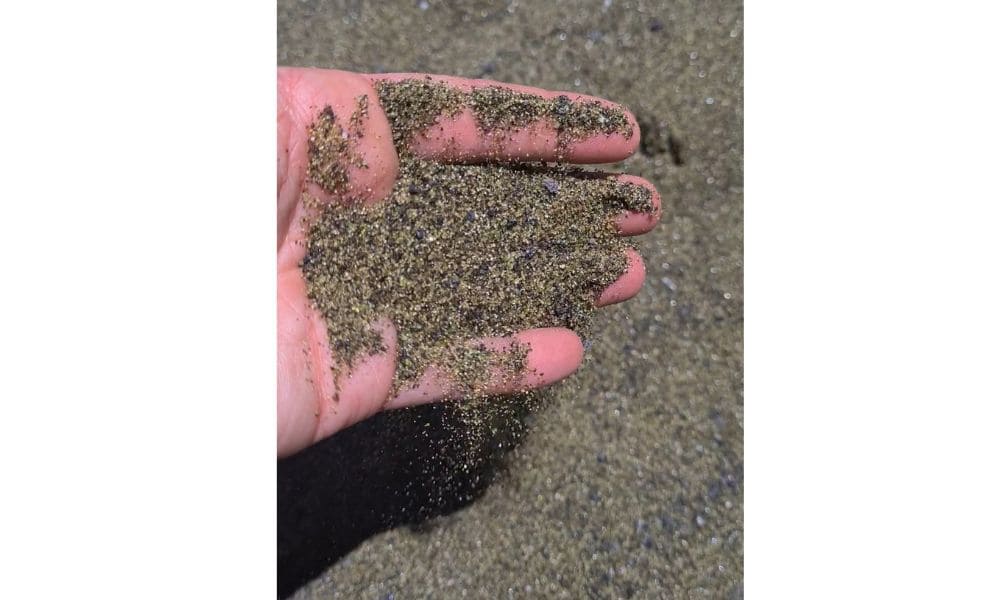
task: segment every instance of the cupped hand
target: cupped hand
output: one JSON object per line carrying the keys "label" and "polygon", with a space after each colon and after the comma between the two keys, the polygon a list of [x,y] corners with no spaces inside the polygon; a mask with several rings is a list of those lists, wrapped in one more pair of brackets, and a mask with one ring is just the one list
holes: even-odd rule
{"label": "cupped hand", "polygon": [[[381,410],[449,398],[451,385],[431,369],[416,386],[393,393],[397,333],[388,320],[375,324],[382,334],[386,351],[360,359],[335,385],[326,322],[307,300],[306,286],[299,264],[305,253],[303,221],[309,207],[302,200],[303,192],[326,203],[341,203],[349,198],[375,202],[387,197],[395,184],[399,163],[390,128],[374,87],[377,82],[426,76],[422,74],[365,75],[333,70],[278,68],[278,220],[278,457],[296,452]],[[619,161],[632,154],[640,141],[633,115],[626,112],[636,134],[629,137],[601,134],[560,146],[554,129],[544,122],[495,138],[480,131],[468,109],[457,115],[440,117],[433,130],[412,140],[410,150],[419,158],[447,161],[524,160],[557,160],[573,163],[602,163]],[[333,195],[307,179],[308,128],[327,105],[338,118],[352,113],[360,96],[368,96],[368,117],[352,143],[366,168],[349,166],[346,183]],[[530,347],[525,373],[517,381],[498,381],[487,392],[500,393],[546,386],[571,374],[580,365],[584,352],[578,335],[564,328],[540,328],[520,332],[513,337]],[[637,294],[646,273],[640,256],[630,251],[628,270],[598,297],[598,306],[621,302]],[[637,176],[618,175],[624,181],[649,187],[653,192],[654,214],[623,213],[616,222],[622,235],[647,233],[659,219],[660,199],[652,185]],[[433,76],[434,80],[468,91],[474,86],[499,85],[495,82]],[[510,85],[511,89],[551,98],[562,95],[577,99],[606,101],[575,94]],[[501,345],[512,340],[490,341]]]}

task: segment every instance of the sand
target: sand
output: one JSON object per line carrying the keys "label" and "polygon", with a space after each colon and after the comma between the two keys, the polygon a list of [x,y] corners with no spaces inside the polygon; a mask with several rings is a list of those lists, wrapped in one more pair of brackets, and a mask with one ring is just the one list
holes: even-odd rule
{"label": "sand", "polygon": [[619,168],[651,179],[663,196],[664,214],[660,227],[637,241],[647,265],[648,283],[636,299],[598,314],[584,369],[548,398],[497,405],[495,422],[477,447],[492,447],[496,454],[463,471],[461,445],[446,436],[449,407],[430,406],[417,413],[385,413],[279,465],[279,568],[283,592],[318,598],[529,597],[741,598],[743,573],[742,250],[742,9],[739,3],[596,2],[486,3],[279,2],[278,63],[288,65],[333,67],[363,71],[422,71],[481,77],[604,96],[627,104],[656,136]]}
{"label": "sand", "polygon": [[568,96],[562,95],[549,99],[499,86],[479,86],[470,92],[463,92],[425,76],[396,82],[380,82],[375,86],[392,128],[394,141],[398,151],[405,154],[408,150],[407,144],[413,135],[425,131],[440,115],[453,116],[466,107],[471,108],[480,131],[492,133],[527,127],[540,123],[549,123],[557,133],[559,148],[565,148],[571,142],[598,134],[621,134],[628,140],[634,133],[633,128],[620,108],[607,106],[595,101],[571,101]]}
{"label": "sand", "polygon": [[652,211],[649,189],[588,173],[551,168],[514,168],[502,165],[450,165],[405,158],[394,189],[385,201],[375,205],[325,207],[310,225],[305,256],[301,262],[309,298],[327,320],[336,361],[345,368],[369,354],[385,352],[380,335],[369,324],[389,317],[397,329],[396,389],[411,385],[431,366],[442,369],[465,394],[475,394],[499,367],[502,378],[518,379],[529,347],[493,360],[482,344],[462,344],[468,340],[505,336],[537,327],[568,327],[586,336],[599,293],[626,271],[628,240],[618,235],[613,220],[627,206]]}
{"label": "sand", "polygon": [[[623,214],[653,212],[650,189],[595,172],[558,164],[445,164],[409,157],[409,140],[450,110],[442,100],[457,97],[449,86],[422,80],[379,84],[380,103],[388,114],[401,160],[398,176],[389,197],[377,204],[327,205],[309,220],[305,257],[300,262],[309,299],[327,321],[337,381],[364,357],[387,351],[373,324],[386,317],[394,323],[397,335],[395,391],[411,386],[431,367],[440,370],[453,382],[454,392],[471,397],[485,392],[488,384],[521,379],[530,348],[517,343],[504,352],[492,351],[478,340],[507,336],[532,328],[565,327],[587,336],[599,293],[626,272],[628,239],[619,235],[614,219]],[[594,101],[572,102],[563,96],[549,102],[534,95],[485,88],[457,96],[472,105],[484,131],[509,131],[549,117],[556,124],[561,139],[633,131],[620,108],[609,109]],[[346,184],[346,164],[357,161],[351,145],[328,105],[309,128],[309,179],[334,193]],[[349,121],[357,129],[364,102]]]}

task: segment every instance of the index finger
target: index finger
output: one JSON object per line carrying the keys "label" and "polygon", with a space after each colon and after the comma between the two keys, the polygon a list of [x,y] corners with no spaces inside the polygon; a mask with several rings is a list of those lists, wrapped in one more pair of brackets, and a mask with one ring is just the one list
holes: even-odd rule
{"label": "index finger", "polygon": [[578,164],[616,162],[633,154],[639,143],[639,129],[634,116],[625,107],[597,97],[478,79],[408,73],[369,75],[379,94],[380,100],[394,131],[395,143],[418,157],[453,162],[476,162],[490,160],[535,160],[569,162]]}

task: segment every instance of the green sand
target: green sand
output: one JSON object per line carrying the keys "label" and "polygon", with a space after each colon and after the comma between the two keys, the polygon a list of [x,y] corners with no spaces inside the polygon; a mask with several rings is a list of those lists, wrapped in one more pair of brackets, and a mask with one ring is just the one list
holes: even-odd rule
{"label": "green sand", "polygon": [[397,330],[397,388],[413,385],[429,367],[437,367],[448,373],[462,394],[475,394],[498,368],[502,377],[514,380],[521,376],[528,349],[491,355],[485,349],[456,343],[467,340],[505,336],[537,327],[568,327],[586,336],[598,294],[626,271],[628,239],[619,236],[612,219],[625,211],[652,212],[651,195],[647,188],[577,170],[493,165],[450,165],[404,158],[396,184],[386,201],[370,206],[326,207],[310,225],[306,254],[301,263],[310,298],[329,323],[336,364],[347,366],[368,355],[384,351],[380,334],[368,325],[383,317],[391,319]]}
{"label": "green sand", "polygon": [[494,79],[599,95],[626,103],[644,123],[656,127],[659,140],[618,167],[652,180],[664,199],[662,226],[636,242],[647,263],[648,284],[634,301],[602,311],[596,320],[588,363],[534,420],[534,427],[509,459],[509,472],[474,503],[417,531],[401,527],[370,538],[299,591],[299,597],[376,598],[617,597],[742,598],[743,565],[742,256],[742,43],[742,6],[738,3],[666,3],[613,1],[604,9],[599,1],[527,3],[484,2],[438,3],[349,3],[279,2],[278,64],[374,71],[423,71]]}

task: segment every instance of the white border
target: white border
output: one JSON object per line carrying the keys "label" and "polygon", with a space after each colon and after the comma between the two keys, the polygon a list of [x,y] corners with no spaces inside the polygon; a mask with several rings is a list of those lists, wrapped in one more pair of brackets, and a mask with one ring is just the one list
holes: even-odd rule
{"label": "white border", "polygon": [[793,2],[759,2],[747,7],[746,58],[746,595],[751,598],[989,597],[996,594],[992,565],[999,531],[996,514],[997,388],[996,230],[1000,197],[993,182],[998,154],[996,9],[982,3],[847,2],[834,5]]}
{"label": "white border", "polygon": [[2,109],[4,196],[2,248],[4,297],[0,328],[4,361],[0,441],[4,475],[0,529],[3,571],[0,596],[171,598],[200,597],[271,598],[275,592],[275,256],[275,8],[273,3],[187,1],[164,6],[119,2],[17,3],[5,10],[0,38],[5,78]]}

